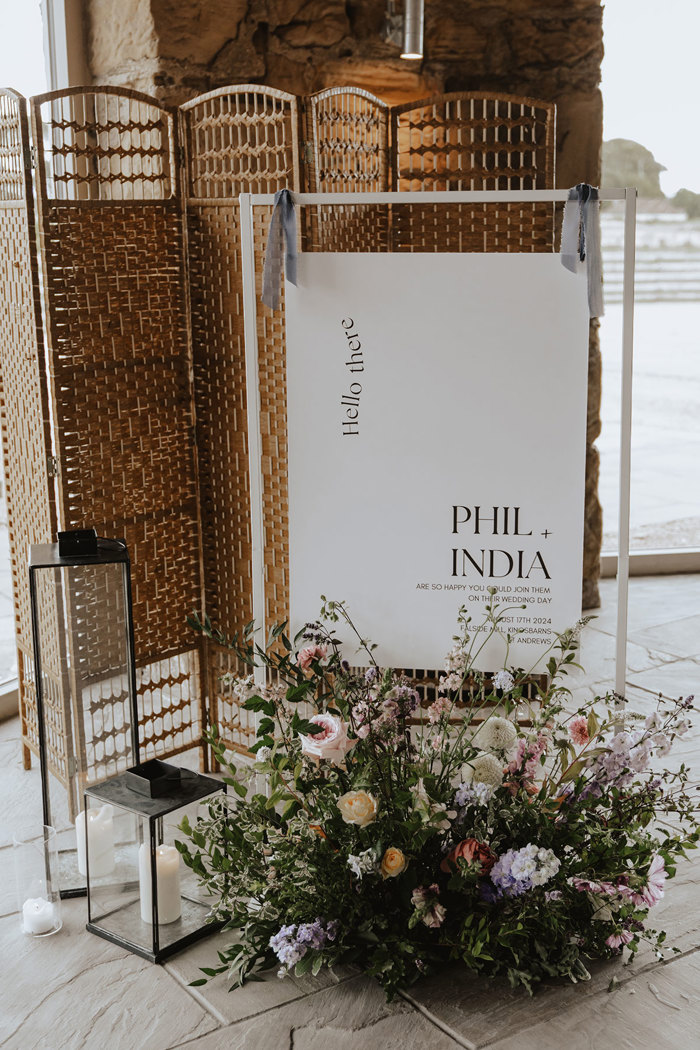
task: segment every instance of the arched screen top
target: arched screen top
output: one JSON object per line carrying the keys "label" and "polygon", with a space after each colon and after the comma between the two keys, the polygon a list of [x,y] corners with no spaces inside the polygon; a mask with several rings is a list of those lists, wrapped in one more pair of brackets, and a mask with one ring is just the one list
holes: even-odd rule
{"label": "arched screen top", "polygon": [[382,192],[389,188],[387,158],[389,107],[380,99],[366,91],[351,86],[324,90],[306,98],[307,116],[307,134],[310,141],[310,172],[309,183],[312,192]]}
{"label": "arched screen top", "polygon": [[43,147],[39,151],[39,179],[42,193],[46,199],[120,201],[169,199],[175,195],[174,132],[172,112],[160,106],[156,99],[130,89],[101,88],[79,88],[36,96],[31,100],[34,138]]}
{"label": "arched screen top", "polygon": [[299,102],[295,95],[258,85],[245,84],[215,90],[197,97],[181,107],[188,149],[188,196],[197,199],[236,199],[241,192],[272,193],[283,188],[299,190]]}
{"label": "arched screen top", "polygon": [[555,117],[556,108],[553,103],[506,95],[452,93],[395,107],[391,109],[392,139],[392,165],[395,189],[407,191],[428,190],[463,190],[546,189],[554,186]]}
{"label": "arched screen top", "polygon": [[0,89],[0,200],[9,201],[20,201],[24,199],[24,186],[25,182],[23,150],[26,144],[26,118],[24,97],[11,89]]}

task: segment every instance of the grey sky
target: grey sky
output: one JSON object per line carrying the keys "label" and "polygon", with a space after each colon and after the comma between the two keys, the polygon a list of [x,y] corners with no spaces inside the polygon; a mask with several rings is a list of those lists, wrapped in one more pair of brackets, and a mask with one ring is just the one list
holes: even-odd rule
{"label": "grey sky", "polygon": [[700,192],[700,129],[697,110],[700,37],[700,3],[696,0],[614,0],[607,0],[603,16],[605,56],[603,64],[604,134],[605,139],[620,137],[638,141],[652,151],[657,161],[668,169],[661,177],[662,190],[670,195],[682,186]]}
{"label": "grey sky", "polygon": [[39,0],[0,0],[0,86],[11,87],[28,97],[46,91],[46,79],[43,52],[43,34]]}

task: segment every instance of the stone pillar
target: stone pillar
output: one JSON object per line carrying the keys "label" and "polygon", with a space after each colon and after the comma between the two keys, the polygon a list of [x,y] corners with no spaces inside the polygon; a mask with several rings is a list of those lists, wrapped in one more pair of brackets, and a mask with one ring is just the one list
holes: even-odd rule
{"label": "stone pillar", "polygon": [[[425,0],[425,58],[421,61],[401,61],[397,47],[382,39],[385,13],[383,0],[187,0],[84,0],[88,26],[88,56],[94,82],[134,87],[154,95],[166,103],[177,104],[214,87],[246,82],[261,83],[301,95],[332,86],[353,85],[367,89],[393,104],[447,91],[495,91],[539,98],[557,102],[557,187],[567,187],[581,181],[599,184],[602,135],[602,103],[599,87],[602,53],[602,9],[600,0]],[[601,365],[597,325],[591,329],[583,606],[597,606],[602,516],[597,494],[599,459],[594,443],[600,431],[599,413]]]}

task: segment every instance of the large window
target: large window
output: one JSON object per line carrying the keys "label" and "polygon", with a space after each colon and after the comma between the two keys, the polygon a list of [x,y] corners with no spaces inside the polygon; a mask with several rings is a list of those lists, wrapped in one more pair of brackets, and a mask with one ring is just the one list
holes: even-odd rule
{"label": "large window", "polygon": [[[661,13],[657,3],[609,0],[604,9],[605,60],[603,65],[604,139],[603,184],[638,186],[638,200],[631,526],[631,550],[640,551],[700,548],[700,254],[700,141],[694,132],[697,56],[700,10],[694,0],[668,0]],[[622,255],[622,211],[610,205],[602,217],[606,315],[602,322],[603,386],[600,493],[604,511],[604,551],[617,548],[617,527]]]}

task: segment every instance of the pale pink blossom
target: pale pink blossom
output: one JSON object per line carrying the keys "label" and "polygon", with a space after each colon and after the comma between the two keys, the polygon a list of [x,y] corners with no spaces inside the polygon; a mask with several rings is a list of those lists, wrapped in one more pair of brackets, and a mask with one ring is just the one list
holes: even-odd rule
{"label": "pale pink blossom", "polygon": [[661,900],[664,894],[664,884],[667,877],[664,860],[665,859],[656,853],[652,859],[647,878],[647,883],[641,893],[641,897],[643,901],[648,907],[652,907]]}
{"label": "pale pink blossom", "polygon": [[611,948],[615,949],[627,944],[632,940],[633,936],[632,932],[623,929],[620,933],[611,935],[606,939],[605,943]]}
{"label": "pale pink blossom", "polygon": [[572,740],[576,745],[582,747],[588,744],[590,739],[587,723],[587,719],[583,716],[578,716],[572,720],[569,726],[569,733]]}
{"label": "pale pink blossom", "polygon": [[338,766],[344,759],[346,754],[354,745],[355,741],[348,739],[346,723],[339,717],[326,712],[314,716],[310,719],[311,723],[323,727],[320,733],[305,735],[300,733],[301,746],[304,754],[326,760]]}
{"label": "pale pink blossom", "polygon": [[359,739],[364,740],[369,735],[370,729],[369,724],[363,724],[356,729],[356,734]]}
{"label": "pale pink blossom", "polygon": [[297,663],[301,670],[305,671],[309,669],[313,661],[322,662],[327,658],[327,647],[322,645],[315,644],[301,649],[297,655]]}
{"label": "pale pink blossom", "polygon": [[432,748],[436,751],[440,750],[442,742],[440,736],[434,736],[431,741]]}
{"label": "pale pink blossom", "polygon": [[441,926],[446,916],[446,908],[439,903],[434,903],[426,912],[422,920],[425,925],[430,928],[437,928]]}
{"label": "pale pink blossom", "polygon": [[443,715],[451,709],[452,705],[451,701],[445,697],[438,697],[429,707],[427,712],[429,722],[433,724],[437,723]]}

